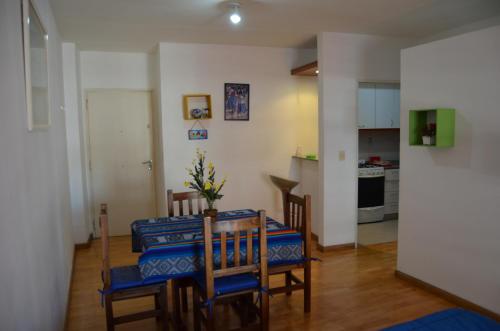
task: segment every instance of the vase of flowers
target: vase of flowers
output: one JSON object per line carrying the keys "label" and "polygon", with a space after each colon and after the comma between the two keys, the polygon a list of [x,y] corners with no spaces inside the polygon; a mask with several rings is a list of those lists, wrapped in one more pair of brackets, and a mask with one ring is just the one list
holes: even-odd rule
{"label": "vase of flowers", "polygon": [[220,192],[226,181],[225,177],[220,183],[216,183],[215,174],[215,169],[213,163],[209,162],[207,166],[205,166],[206,160],[206,151],[202,152],[197,148],[196,157],[192,162],[193,168],[186,168],[191,180],[185,181],[184,185],[199,192],[207,201],[208,208],[204,210],[204,215],[210,217],[215,221],[217,214],[217,210],[215,207],[215,202],[223,197],[223,196]]}
{"label": "vase of flowers", "polygon": [[429,123],[422,131],[422,141],[423,145],[434,145],[435,143],[436,128],[436,124],[434,123]]}

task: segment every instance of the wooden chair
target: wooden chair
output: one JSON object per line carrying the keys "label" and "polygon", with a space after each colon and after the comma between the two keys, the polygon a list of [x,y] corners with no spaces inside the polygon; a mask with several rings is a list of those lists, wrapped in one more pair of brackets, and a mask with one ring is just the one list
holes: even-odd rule
{"label": "wooden chair", "polygon": [[[305,258],[304,262],[294,264],[274,266],[269,268],[269,275],[285,274],[285,285],[281,287],[270,288],[270,294],[285,293],[290,296],[293,291],[300,290],[304,290],[304,312],[309,313],[311,310],[311,199],[310,195],[306,195],[302,198],[287,192],[284,201],[284,224],[301,233],[303,240],[303,255]],[[296,269],[304,269],[304,276],[303,280],[300,279],[291,272]]]}
{"label": "wooden chair", "polygon": [[[260,211],[258,217],[212,222],[208,216],[204,220],[204,260],[205,270],[195,280],[193,289],[194,323],[195,330],[200,330],[202,321],[208,331],[215,330],[214,321],[214,306],[216,302],[222,302],[233,301],[238,298],[245,301],[249,304],[252,303],[253,293],[258,291],[260,300],[260,308],[257,312],[260,317],[260,330],[268,330],[269,322],[269,300],[267,288],[268,287],[266,217],[264,211]],[[214,270],[213,241],[213,234],[220,234],[220,269]],[[258,245],[259,263],[253,263],[253,229],[258,229]],[[241,266],[240,259],[241,255],[240,248],[241,231],[246,237],[246,263]],[[232,232],[234,252],[232,261],[228,261],[227,241]],[[242,319],[242,324],[246,327],[246,319]],[[205,315],[201,310],[206,310]]]}
{"label": "wooden chair", "polygon": [[[184,216],[184,202],[187,201],[188,209],[188,215],[198,214],[202,214],[203,210],[203,203],[202,196],[196,191],[174,193],[170,188],[167,192],[167,198],[168,216],[172,217],[175,216]],[[172,281],[173,307],[174,318],[177,325],[181,325],[182,323],[180,314],[181,308],[183,312],[188,312],[188,302],[187,289],[192,286],[192,282],[191,278],[180,278]],[[175,205],[176,201],[178,206],[178,213],[175,213]],[[196,200],[196,209],[193,208],[193,204]]]}
{"label": "wooden chair", "polygon": [[[184,201],[188,202],[188,215],[194,215],[193,208],[193,201],[197,201],[197,214],[202,214],[203,210],[203,206],[202,197],[197,191],[186,192],[182,192],[174,193],[170,188],[167,192],[167,196],[168,214],[170,217],[174,216],[184,216]],[[178,202],[178,207],[179,213],[176,215],[174,205],[175,202]]]}
{"label": "wooden chair", "polygon": [[[168,330],[167,293],[166,281],[145,282],[142,278],[139,269],[137,265],[114,267],[110,268],[108,229],[108,225],[107,204],[101,204],[100,214],[99,218],[101,235],[102,249],[102,269],[103,287],[102,294],[104,297],[106,315],[107,331],[114,330],[115,325],[143,319],[156,317],[157,320],[162,320],[163,330]],[[116,317],[114,316],[112,303],[116,301],[142,297],[154,296],[155,309]]]}

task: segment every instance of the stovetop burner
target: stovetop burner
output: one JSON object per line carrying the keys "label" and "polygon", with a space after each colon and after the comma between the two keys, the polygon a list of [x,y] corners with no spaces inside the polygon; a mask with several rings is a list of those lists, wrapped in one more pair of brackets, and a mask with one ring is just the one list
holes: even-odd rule
{"label": "stovetop burner", "polygon": [[379,168],[383,167],[379,165],[375,165],[367,163],[361,164],[362,163],[358,164],[358,168]]}

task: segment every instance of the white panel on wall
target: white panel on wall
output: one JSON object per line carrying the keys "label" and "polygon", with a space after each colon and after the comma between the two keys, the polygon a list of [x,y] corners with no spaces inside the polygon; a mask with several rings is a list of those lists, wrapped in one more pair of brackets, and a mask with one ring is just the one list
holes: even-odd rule
{"label": "white panel on wall", "polygon": [[[297,79],[289,74],[296,54],[292,49],[214,45],[160,43],[161,99],[166,187],[177,191],[184,190],[183,183],[187,176],[185,168],[190,165],[197,147],[207,151],[209,159],[213,161],[219,177],[227,175],[228,181],[222,192],[225,196],[216,206],[220,209],[233,209],[244,208],[265,209],[270,216],[282,219],[280,192],[270,182],[268,175],[273,174],[286,177],[298,178],[299,174],[291,157],[295,152],[298,144],[299,110]],[[182,94],[207,93],[212,96],[213,119],[203,121],[203,125],[208,129],[208,141],[188,141],[187,134],[193,123],[182,118]],[[224,121],[224,83],[250,83],[250,121]]]}
{"label": "white panel on wall", "polygon": [[[318,61],[320,66],[319,83],[319,113],[320,151],[319,170],[320,199],[319,214],[323,229],[319,234],[319,242],[325,246],[355,242],[357,211],[357,162],[358,154],[357,99],[359,82],[376,81],[399,81],[399,57],[401,49],[411,44],[412,40],[365,35],[327,32],[318,35]],[[345,161],[338,157],[341,152],[345,152]]]}
{"label": "white panel on wall", "polygon": [[0,1],[0,101],[0,152],[2,156],[0,170],[0,259],[1,263],[0,280],[0,329],[5,330],[63,330],[70,280],[73,252],[68,175],[68,163],[66,149],[65,116],[60,107],[64,104],[61,47],[61,42],[48,0],[34,0],[50,37],[48,43],[49,96],[52,124],[48,131],[28,132],[26,124],[26,101],[25,96],[20,1]]}
{"label": "white panel on wall", "polygon": [[[403,50],[402,56],[402,99],[400,208],[398,258],[399,270],[500,314],[500,263],[497,263],[500,255],[500,221],[500,177],[498,172],[500,135],[499,131],[500,115],[498,108],[500,101],[500,92],[498,81],[500,74],[500,26],[499,26]],[[456,142],[454,148],[444,149],[409,147],[408,142],[408,118],[410,109],[428,109],[438,107],[456,108]]]}

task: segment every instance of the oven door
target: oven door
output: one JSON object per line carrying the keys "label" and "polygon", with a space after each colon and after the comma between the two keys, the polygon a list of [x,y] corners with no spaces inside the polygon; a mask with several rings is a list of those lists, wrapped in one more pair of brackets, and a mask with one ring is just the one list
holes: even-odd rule
{"label": "oven door", "polygon": [[385,180],[384,176],[368,177],[359,177],[358,182],[358,208],[366,208],[384,206],[384,184]]}

